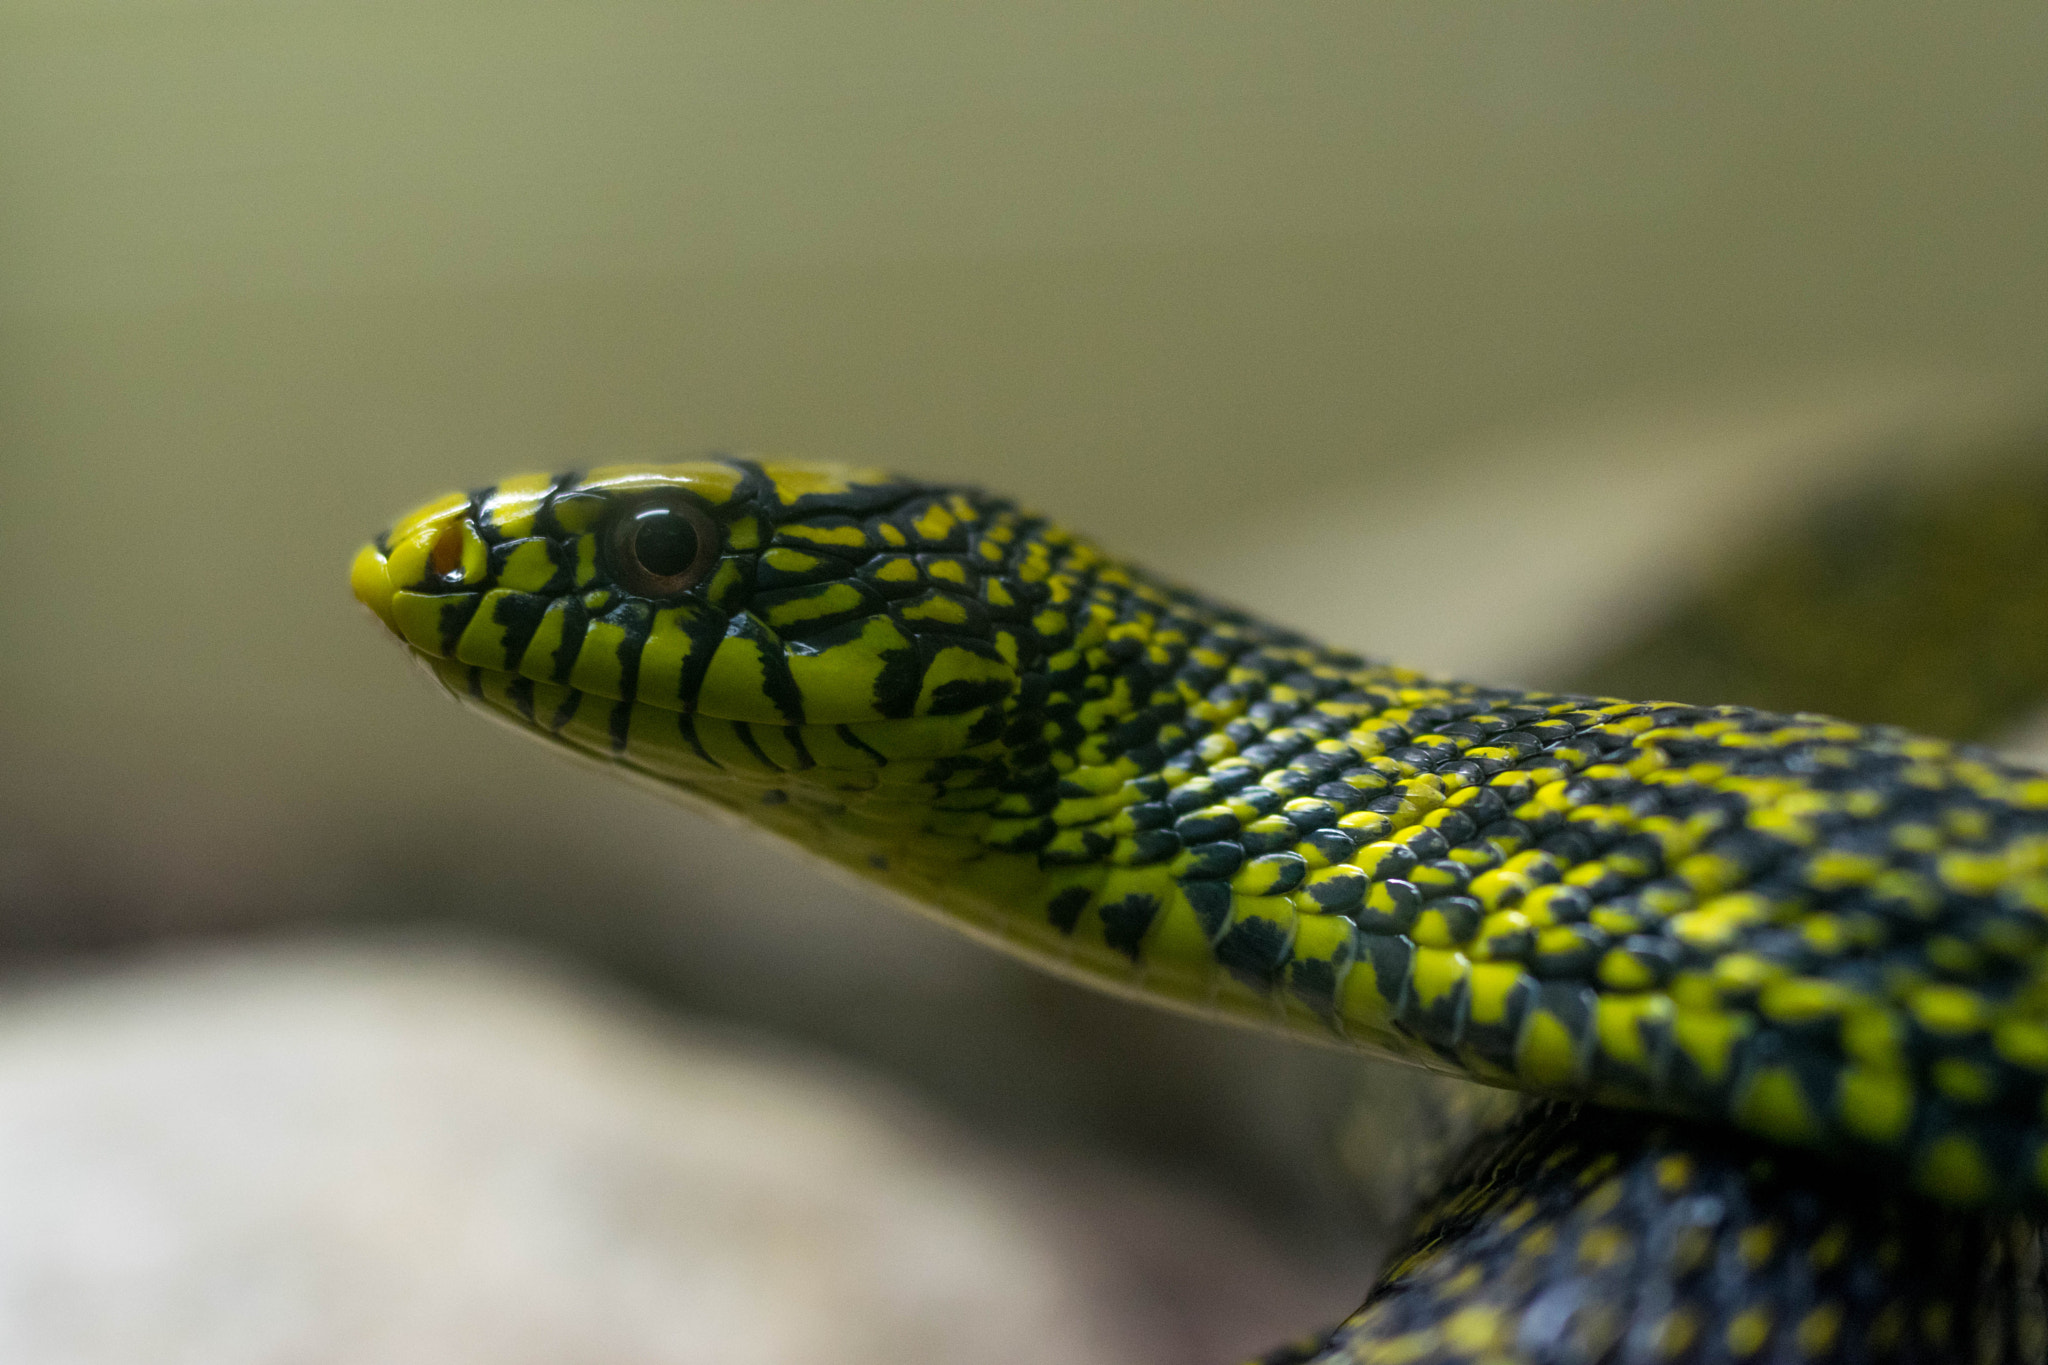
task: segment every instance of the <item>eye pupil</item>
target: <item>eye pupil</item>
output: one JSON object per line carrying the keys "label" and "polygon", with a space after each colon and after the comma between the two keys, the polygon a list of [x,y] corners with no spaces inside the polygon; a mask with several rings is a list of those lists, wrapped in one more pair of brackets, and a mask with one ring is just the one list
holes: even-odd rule
{"label": "eye pupil", "polygon": [[717,565],[723,540],[717,523],[704,511],[681,498],[666,497],[623,508],[606,533],[605,553],[616,584],[629,593],[653,599],[673,599],[703,581]]}
{"label": "eye pupil", "polygon": [[632,542],[634,556],[647,573],[662,579],[682,575],[690,569],[698,555],[699,545],[697,531],[687,518],[668,508],[648,509],[635,519],[635,530]]}

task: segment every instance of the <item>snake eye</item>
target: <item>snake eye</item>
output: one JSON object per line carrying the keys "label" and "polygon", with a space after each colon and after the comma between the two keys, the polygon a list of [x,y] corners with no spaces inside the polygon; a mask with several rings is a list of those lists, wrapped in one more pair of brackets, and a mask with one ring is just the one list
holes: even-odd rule
{"label": "snake eye", "polygon": [[632,594],[651,598],[672,598],[704,580],[718,561],[721,536],[710,516],[689,502],[679,500],[645,502],[628,509],[612,526],[608,543],[617,585]]}

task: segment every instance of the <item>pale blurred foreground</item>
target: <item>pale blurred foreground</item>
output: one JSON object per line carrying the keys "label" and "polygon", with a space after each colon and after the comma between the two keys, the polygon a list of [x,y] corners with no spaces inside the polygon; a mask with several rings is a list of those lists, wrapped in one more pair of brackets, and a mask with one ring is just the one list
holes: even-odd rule
{"label": "pale blurred foreground", "polygon": [[197,952],[102,976],[16,988],[0,1008],[0,1360],[56,1365],[317,1363],[372,1365],[744,1365],[826,1360],[838,1365],[1142,1365],[1231,1358],[1341,1308],[1345,1291],[1306,1283],[1284,1258],[1214,1204],[1084,1159],[1027,1161],[976,1143],[893,1088],[743,1035],[682,1026],[582,979],[458,939]]}

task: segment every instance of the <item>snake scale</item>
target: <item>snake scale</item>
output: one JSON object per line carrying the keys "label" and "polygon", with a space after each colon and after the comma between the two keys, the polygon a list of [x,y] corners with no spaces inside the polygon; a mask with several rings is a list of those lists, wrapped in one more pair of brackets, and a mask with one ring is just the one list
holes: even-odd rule
{"label": "snake scale", "polygon": [[425,504],[358,552],[352,589],[457,698],[518,728],[799,843],[957,926],[1055,971],[1127,994],[1407,1060],[1541,1098],[1465,1157],[1357,1315],[1272,1362],[1803,1362],[2037,1360],[2047,1354],[2038,1214],[2048,1209],[2048,779],[1969,746],[1810,714],[1554,694],[1445,680],[1334,650],[1147,575],[1000,497],[853,468],[723,458],[519,477]]}

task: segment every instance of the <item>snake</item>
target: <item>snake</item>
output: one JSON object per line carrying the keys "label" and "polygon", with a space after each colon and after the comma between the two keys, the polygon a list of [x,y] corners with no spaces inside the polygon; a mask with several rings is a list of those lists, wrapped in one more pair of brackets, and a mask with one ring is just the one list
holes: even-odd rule
{"label": "snake", "polygon": [[562,751],[798,846],[939,920],[1049,971],[1130,997],[1452,1074],[1529,1097],[1519,1114],[1456,1161],[1355,1314],[1264,1357],[1274,1365],[1601,1365],[1605,1362],[1911,1362],[2048,1359],[2040,1216],[2048,1212],[2048,777],[1972,745],[1813,713],[1567,694],[1453,680],[1333,648],[1144,571],[1003,496],[859,466],[723,457],[519,476],[424,503],[358,550],[351,590],[453,698]]}

